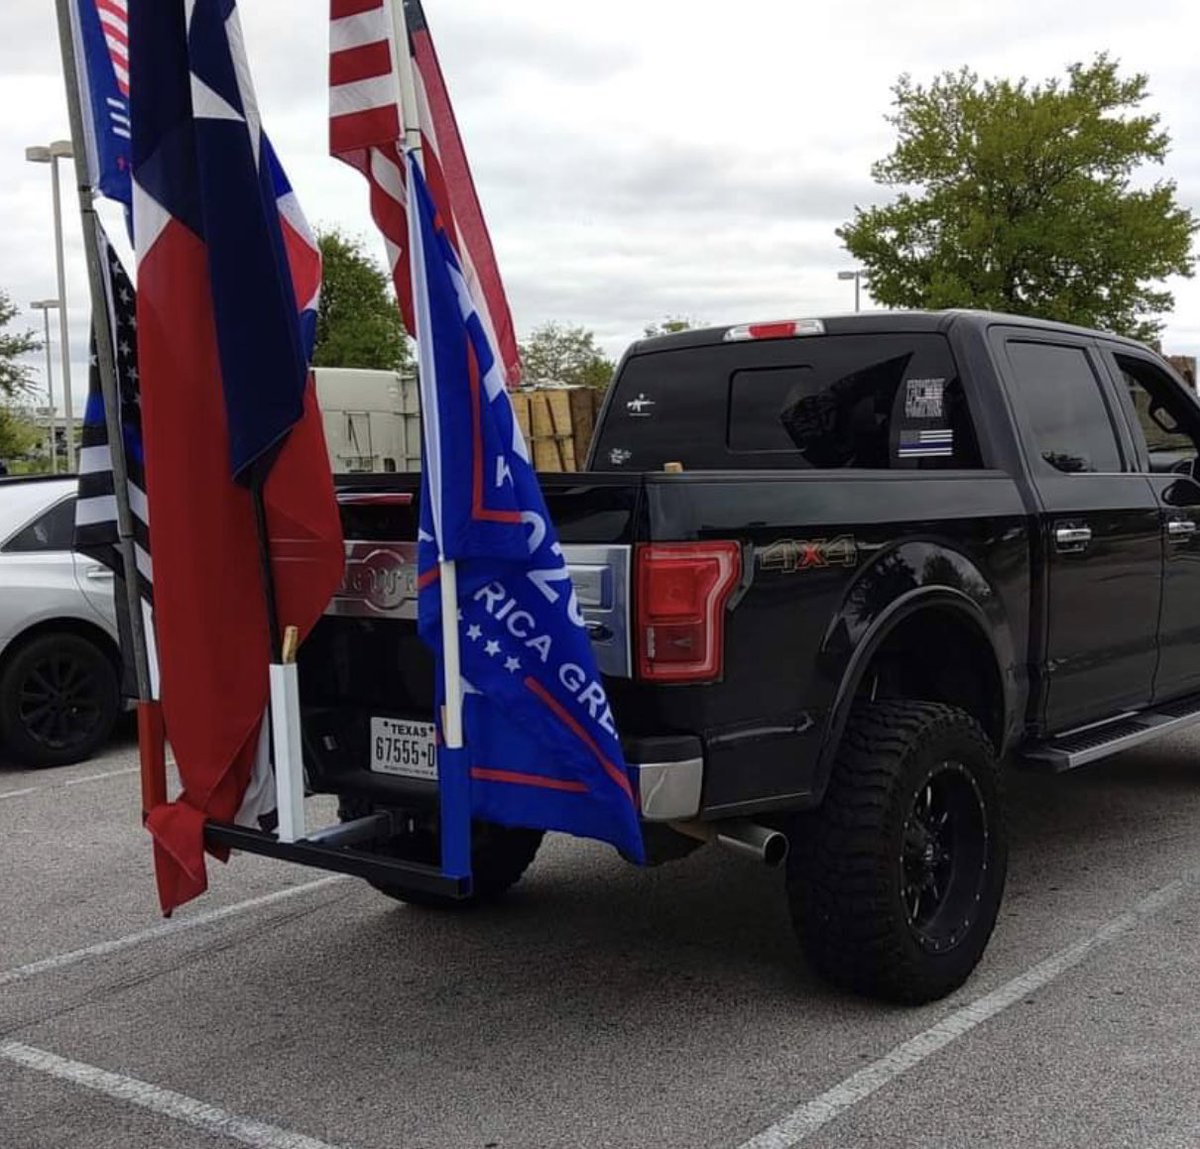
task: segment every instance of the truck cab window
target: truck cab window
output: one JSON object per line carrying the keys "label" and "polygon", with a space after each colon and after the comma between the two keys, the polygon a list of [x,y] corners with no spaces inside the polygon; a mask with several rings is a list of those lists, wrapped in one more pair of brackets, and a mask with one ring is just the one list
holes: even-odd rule
{"label": "truck cab window", "polygon": [[1136,421],[1148,449],[1151,472],[1167,472],[1184,469],[1191,470],[1200,452],[1200,411],[1167,374],[1150,362],[1136,357],[1118,354],[1114,356]]}
{"label": "truck cab window", "polygon": [[964,389],[946,338],[931,331],[832,335],[671,349],[632,357],[623,369],[603,423],[594,464],[598,469],[658,469],[666,459],[681,461],[687,469],[976,469],[983,465]]}
{"label": "truck cab window", "polygon": [[1121,455],[1112,419],[1087,351],[1081,347],[1010,339],[1006,345],[1012,371],[1015,395],[1023,408],[1036,443],[1037,455],[1046,467],[1065,473],[1114,473],[1122,471]]}

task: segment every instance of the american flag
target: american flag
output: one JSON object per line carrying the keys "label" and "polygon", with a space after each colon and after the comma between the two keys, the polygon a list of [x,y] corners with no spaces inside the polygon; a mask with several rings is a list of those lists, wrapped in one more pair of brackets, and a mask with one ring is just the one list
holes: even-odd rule
{"label": "american flag", "polygon": [[127,0],[95,0],[103,33],[116,74],[118,86],[122,94],[128,99],[129,95],[128,18]]}
{"label": "american flag", "polygon": [[[147,602],[152,601],[153,574],[150,553],[149,518],[144,467],[136,329],[136,295],[131,282],[102,229],[98,228],[101,257],[107,272],[105,284],[121,402],[121,419],[141,597]],[[75,534],[75,549],[121,573],[113,470],[95,339],[93,334],[87,402],[83,419]]]}
{"label": "american flag", "polygon": [[[392,54],[393,28],[391,5],[401,0],[331,0],[330,129],[331,154],[361,171],[370,184],[370,206],[374,220],[383,233],[404,323],[410,334],[416,333],[408,242],[408,197],[403,150],[403,114]],[[491,344],[498,349],[504,378],[510,388],[520,382],[520,366],[515,331],[505,292],[454,115],[420,0],[403,0],[416,85],[416,116],[421,132],[423,164],[428,185],[461,264],[466,283]]]}

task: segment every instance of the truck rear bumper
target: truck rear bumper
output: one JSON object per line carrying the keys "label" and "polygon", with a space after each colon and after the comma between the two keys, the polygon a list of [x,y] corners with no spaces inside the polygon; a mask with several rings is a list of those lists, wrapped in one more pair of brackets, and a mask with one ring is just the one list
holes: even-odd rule
{"label": "truck rear bumper", "polygon": [[629,739],[623,747],[627,763],[636,777],[641,816],[645,821],[662,822],[696,817],[700,811],[704,776],[704,760],[700,739],[694,736],[661,736]]}

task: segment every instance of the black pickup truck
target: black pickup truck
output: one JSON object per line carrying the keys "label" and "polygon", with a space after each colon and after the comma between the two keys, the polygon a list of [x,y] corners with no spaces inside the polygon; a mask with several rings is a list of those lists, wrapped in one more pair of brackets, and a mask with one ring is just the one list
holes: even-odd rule
{"label": "black pickup truck", "polygon": [[[693,331],[639,342],[626,353],[604,407],[584,473],[544,477],[544,489],[565,549],[634,776],[651,864],[678,858],[709,840],[787,867],[787,889],[798,937],[814,968],[841,985],[896,1001],[925,1002],[960,986],[981,957],[995,922],[1006,876],[1004,769],[1018,764],[1054,771],[1075,767],[1200,719],[1200,404],[1162,359],[1142,345],[1096,332],[1001,315],[965,312],[879,314]],[[388,811],[392,833],[367,849],[411,861],[436,858],[432,660],[415,635],[417,475],[350,478],[341,483],[348,554],[346,582],[300,655],[310,787],[338,795],[345,820]],[[519,878],[541,841],[538,831],[476,826],[474,901],[496,896]],[[411,902],[451,899],[381,880],[384,891]]]}

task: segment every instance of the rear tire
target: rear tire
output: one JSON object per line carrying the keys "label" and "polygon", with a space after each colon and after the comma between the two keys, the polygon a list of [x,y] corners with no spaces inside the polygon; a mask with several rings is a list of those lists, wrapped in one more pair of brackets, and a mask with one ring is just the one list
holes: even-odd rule
{"label": "rear tire", "polygon": [[[435,909],[460,910],[495,902],[518,882],[534,859],[544,836],[542,830],[508,827],[476,820],[472,825],[472,894],[464,899],[403,889],[370,879],[369,884],[388,897],[410,904]],[[377,851],[392,857],[436,866],[440,864],[440,844],[437,832],[432,826],[414,820],[407,830],[377,847]],[[372,808],[368,803],[343,798],[339,807],[339,816],[344,822],[370,813]]]}
{"label": "rear tire", "polygon": [[8,658],[0,675],[0,742],[15,761],[27,767],[42,768],[71,764],[88,758],[103,746],[111,735],[121,707],[117,668],[103,650],[86,638],[70,632],[41,633],[18,647]]}
{"label": "rear tire", "polygon": [[793,819],[787,886],[793,920],[808,961],[825,979],[856,992],[904,1004],[918,1004],[941,998],[963,984],[978,963],[995,925],[1005,881],[1007,855],[1001,776],[990,741],[970,714],[943,704],[908,701],[860,703],[850,717],[822,806]]}

